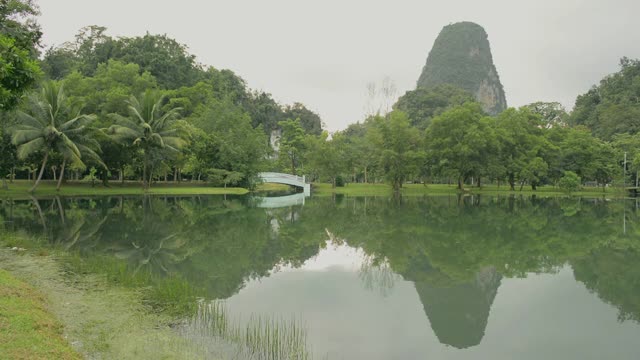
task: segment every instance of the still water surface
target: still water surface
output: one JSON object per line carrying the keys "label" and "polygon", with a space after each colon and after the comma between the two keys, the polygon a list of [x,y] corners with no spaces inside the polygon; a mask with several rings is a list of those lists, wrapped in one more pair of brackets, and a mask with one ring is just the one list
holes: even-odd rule
{"label": "still water surface", "polygon": [[26,231],[83,256],[111,256],[128,262],[133,271],[148,271],[161,276],[180,275],[209,299],[224,299],[230,312],[240,317],[252,314],[301,319],[307,327],[309,345],[318,359],[639,359],[640,355],[640,214],[636,201],[608,201],[600,199],[540,199],[528,197],[441,197],[380,198],[314,197],[294,206],[247,197],[107,197],[42,199],[3,201],[0,205],[0,220],[3,231]]}

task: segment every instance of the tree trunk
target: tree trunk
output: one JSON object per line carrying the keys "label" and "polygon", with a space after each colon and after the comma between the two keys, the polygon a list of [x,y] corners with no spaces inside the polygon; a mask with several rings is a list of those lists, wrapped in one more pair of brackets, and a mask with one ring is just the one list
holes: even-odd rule
{"label": "tree trunk", "polygon": [[511,191],[515,191],[515,179],[512,173],[511,175],[510,173],[508,183],[509,181],[510,189]]}
{"label": "tree trunk", "polygon": [[462,179],[462,177],[458,177],[458,190],[463,190]]}
{"label": "tree trunk", "polygon": [[48,152],[47,152],[44,157],[41,169],[37,179],[36,180],[34,184],[29,190],[29,192],[34,192],[40,182],[45,169],[49,154]]}
{"label": "tree trunk", "polygon": [[59,196],[56,196],[55,199],[58,206],[58,208],[62,224],[65,224],[65,212],[63,207]]}
{"label": "tree trunk", "polygon": [[367,174],[368,176],[367,170],[368,170],[366,165],[364,168],[364,180],[365,184],[368,183],[368,179]]}
{"label": "tree trunk", "polygon": [[142,175],[143,189],[145,191],[147,191],[148,187],[147,186],[147,169],[148,163],[147,154],[145,153],[143,164],[143,177]]}
{"label": "tree trunk", "polygon": [[178,182],[178,169],[177,167],[175,169],[174,167],[173,183]]}
{"label": "tree trunk", "polygon": [[104,169],[100,172],[102,175],[102,185],[105,187],[110,187],[108,183],[109,179],[109,171],[105,169]]}
{"label": "tree trunk", "polygon": [[334,177],[336,176],[332,177],[332,188],[335,189],[336,187],[336,177]]}
{"label": "tree trunk", "polygon": [[48,232],[47,231],[47,227],[45,219],[43,215],[42,209],[40,205],[38,200],[35,197],[31,196],[30,197],[31,199],[34,204],[39,215],[40,220],[43,227],[44,233]]}
{"label": "tree trunk", "polygon": [[520,187],[519,191],[522,191],[525,181],[522,181],[520,185]]}
{"label": "tree trunk", "polygon": [[53,175],[53,180],[56,181],[57,181],[57,167],[55,166],[51,166],[51,170]]}
{"label": "tree trunk", "polygon": [[392,185],[394,194],[398,194],[400,191],[401,183],[399,183],[396,181],[394,181]]}
{"label": "tree trunk", "polygon": [[153,164],[149,172],[149,176],[147,186],[148,190],[151,187],[152,183],[152,182],[154,171],[155,166]]}
{"label": "tree trunk", "polygon": [[64,159],[62,165],[60,173],[60,176],[57,183],[56,191],[59,191],[61,187],[62,181],[64,177],[65,168],[66,164],[66,159]]}
{"label": "tree trunk", "polygon": [[15,178],[15,167],[14,165],[11,169],[10,176],[10,182],[12,185]]}
{"label": "tree trunk", "polygon": [[478,177],[477,180],[477,187],[480,188],[481,188],[481,177]]}

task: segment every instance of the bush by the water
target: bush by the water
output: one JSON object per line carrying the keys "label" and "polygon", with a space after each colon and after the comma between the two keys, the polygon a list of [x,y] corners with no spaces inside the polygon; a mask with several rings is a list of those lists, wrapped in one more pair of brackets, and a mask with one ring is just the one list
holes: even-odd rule
{"label": "bush by the water", "polygon": [[576,191],[580,189],[581,180],[579,176],[575,172],[569,171],[565,171],[563,177],[559,181],[559,186],[563,191],[567,192],[571,192]]}

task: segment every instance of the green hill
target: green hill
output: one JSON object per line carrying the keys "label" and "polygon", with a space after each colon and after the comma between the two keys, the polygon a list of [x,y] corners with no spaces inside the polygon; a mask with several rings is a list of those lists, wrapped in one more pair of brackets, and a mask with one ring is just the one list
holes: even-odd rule
{"label": "green hill", "polygon": [[495,115],[507,108],[507,104],[505,94],[493,61],[487,33],[481,26],[470,22],[461,22],[444,27],[437,38],[429,54],[421,75],[417,83],[418,88],[432,88],[441,84],[450,84],[462,88],[475,96],[476,100],[480,102],[487,113]]}

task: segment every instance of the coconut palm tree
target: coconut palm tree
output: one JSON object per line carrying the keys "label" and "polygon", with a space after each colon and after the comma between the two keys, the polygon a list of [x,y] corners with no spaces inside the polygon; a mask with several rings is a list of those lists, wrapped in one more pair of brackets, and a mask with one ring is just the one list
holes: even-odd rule
{"label": "coconut palm tree", "polygon": [[116,123],[107,129],[107,133],[111,135],[115,141],[139,147],[143,153],[143,188],[147,191],[152,175],[149,170],[152,160],[153,152],[157,150],[178,153],[184,142],[175,126],[175,122],[179,117],[180,108],[175,108],[165,112],[161,110],[164,98],[159,92],[149,90],[138,98],[131,96],[128,102],[129,117],[125,117],[118,114],[111,114]]}
{"label": "coconut palm tree", "polygon": [[49,81],[44,84],[39,94],[33,94],[29,99],[27,110],[18,112],[18,123],[12,130],[12,143],[17,146],[17,154],[20,159],[24,159],[33,154],[39,154],[43,156],[42,165],[38,176],[34,184],[29,191],[34,192],[41,180],[48,160],[53,151],[61,154],[63,158],[63,166],[61,172],[61,179],[64,174],[64,166],[69,162],[83,167],[82,155],[96,159],[100,158],[92,148],[96,149],[97,143],[88,134],[90,129],[87,125],[95,120],[95,116],[81,114],[81,108],[76,104],[72,104],[66,97],[63,90],[63,86],[53,81]]}

